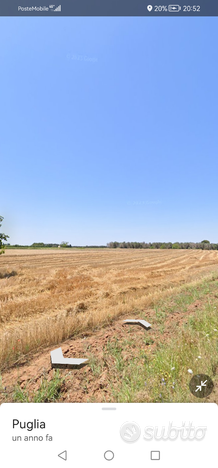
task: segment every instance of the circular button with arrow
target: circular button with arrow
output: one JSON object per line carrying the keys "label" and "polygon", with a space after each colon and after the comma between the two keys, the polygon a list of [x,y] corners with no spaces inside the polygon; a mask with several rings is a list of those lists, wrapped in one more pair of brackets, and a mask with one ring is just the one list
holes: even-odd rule
{"label": "circular button with arrow", "polygon": [[214,387],[214,385],[212,380],[208,375],[202,374],[198,374],[193,376],[189,384],[189,388],[191,392],[195,397],[200,398],[204,398],[210,395]]}

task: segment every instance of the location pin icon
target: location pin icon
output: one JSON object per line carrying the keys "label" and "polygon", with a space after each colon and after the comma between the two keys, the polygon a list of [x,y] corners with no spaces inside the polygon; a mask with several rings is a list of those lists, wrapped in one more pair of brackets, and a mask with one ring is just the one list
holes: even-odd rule
{"label": "location pin icon", "polygon": [[153,8],[152,5],[148,5],[147,8],[148,11],[151,12]]}

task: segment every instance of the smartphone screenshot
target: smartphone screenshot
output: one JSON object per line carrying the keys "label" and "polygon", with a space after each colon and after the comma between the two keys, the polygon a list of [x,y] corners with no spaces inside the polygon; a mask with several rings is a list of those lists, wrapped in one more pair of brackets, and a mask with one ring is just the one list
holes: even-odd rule
{"label": "smartphone screenshot", "polygon": [[218,410],[218,221],[217,216],[218,174],[218,3],[214,0],[174,4],[135,0],[61,0],[57,4],[28,0],[9,0],[0,4],[0,334],[0,466],[26,468],[86,468],[138,468],[213,467],[217,466]]}

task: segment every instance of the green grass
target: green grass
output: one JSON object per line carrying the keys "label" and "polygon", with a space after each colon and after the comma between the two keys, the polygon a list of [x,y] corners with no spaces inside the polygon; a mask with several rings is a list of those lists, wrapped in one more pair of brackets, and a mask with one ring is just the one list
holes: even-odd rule
{"label": "green grass", "polygon": [[88,355],[89,365],[92,371],[95,376],[99,376],[102,372],[102,363],[92,354]]}
{"label": "green grass", "polygon": [[[185,287],[178,295],[173,295],[165,300],[159,301],[154,308],[155,314],[152,324],[152,328],[143,340],[144,348],[140,347],[135,358],[117,366],[117,375],[112,377],[110,388],[112,396],[112,401],[125,402],[203,402],[190,394],[189,383],[193,375],[200,373],[208,375],[213,379],[217,379],[216,374],[218,367],[218,302],[217,298],[218,286],[217,275],[210,280],[204,280],[199,286]],[[162,333],[164,329],[164,322],[171,314],[178,313],[187,311],[188,307],[197,300],[201,301],[195,311],[185,318],[183,325],[176,328],[169,340],[156,343],[155,349],[151,355],[148,351],[149,345],[156,341],[152,337],[152,331],[156,328]],[[125,342],[114,344],[110,350],[117,360],[125,346]],[[128,351],[131,358],[131,349],[134,345],[134,340],[128,337]],[[189,374],[188,370],[194,372]]]}
{"label": "green grass", "polygon": [[[218,366],[218,331],[218,318],[212,305],[208,303],[197,313],[189,317],[188,322],[179,331],[178,335],[167,344],[160,344],[156,353],[146,366],[144,376],[147,387],[143,397],[149,397],[150,401],[179,402],[197,401],[190,393],[188,384],[192,376],[198,373],[206,374],[213,378]],[[143,383],[141,378],[140,388],[142,391]],[[188,369],[192,370],[193,374],[189,374]]]}
{"label": "green grass", "polygon": [[60,377],[59,370],[56,370],[53,377],[51,381],[47,381],[46,378],[42,379],[41,384],[39,388],[34,395],[30,396],[27,390],[22,388],[18,385],[15,388],[12,398],[12,402],[22,402],[43,403],[54,402],[59,399],[64,382],[64,378]]}

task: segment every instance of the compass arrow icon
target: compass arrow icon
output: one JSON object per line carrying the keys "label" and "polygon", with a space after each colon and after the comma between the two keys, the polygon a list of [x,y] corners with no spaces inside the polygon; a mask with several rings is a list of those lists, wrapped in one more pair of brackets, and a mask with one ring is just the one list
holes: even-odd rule
{"label": "compass arrow icon", "polygon": [[194,375],[189,383],[189,388],[191,392],[194,397],[203,399],[209,396],[213,390],[214,388],[214,384],[212,380],[208,375],[204,374],[198,374]]}
{"label": "compass arrow icon", "polygon": [[206,385],[207,380],[206,379],[203,383],[201,380],[201,385],[198,385],[196,388],[195,392],[199,391],[198,390],[202,391],[201,390],[203,386],[207,386]]}
{"label": "compass arrow icon", "polygon": [[201,380],[201,386],[206,386],[206,384],[207,380],[204,381],[206,382],[202,382]]}

